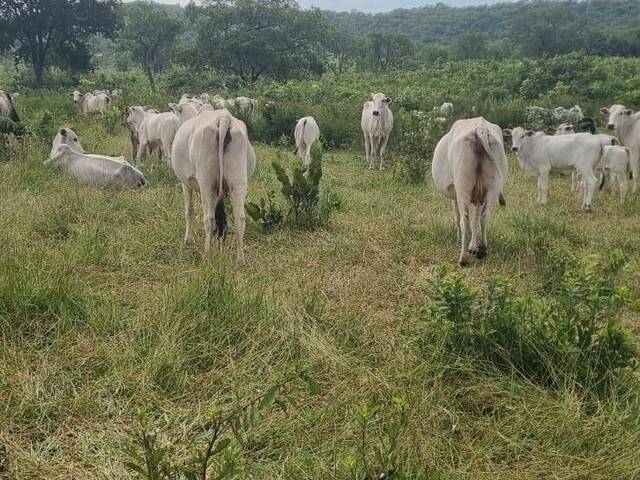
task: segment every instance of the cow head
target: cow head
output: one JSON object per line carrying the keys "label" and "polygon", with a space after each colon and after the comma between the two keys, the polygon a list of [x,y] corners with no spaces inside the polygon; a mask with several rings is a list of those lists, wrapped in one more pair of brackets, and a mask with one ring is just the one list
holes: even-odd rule
{"label": "cow head", "polygon": [[80,91],[76,90],[70,95],[72,95],[74,103],[79,104],[77,103],[81,103],[83,96]]}
{"label": "cow head", "polygon": [[535,132],[531,130],[526,130],[521,127],[517,127],[512,130],[510,129],[504,129],[503,134],[507,137],[512,137],[512,151],[517,152],[521,149],[523,145],[529,137],[533,136]]}
{"label": "cow head", "polygon": [[71,129],[66,127],[60,129],[59,133],[61,137],[62,144],[68,145],[71,149],[79,153],[84,153],[84,149],[80,143],[78,137],[75,132]]}
{"label": "cow head", "polygon": [[65,156],[73,152],[70,146],[62,142],[58,147],[54,154],[48,159],[43,162],[45,165],[54,164],[54,165],[59,163],[63,160]]}
{"label": "cow head", "polygon": [[370,94],[369,100],[373,105],[372,114],[375,116],[379,116],[392,102],[392,98],[388,97],[382,93]]}
{"label": "cow head", "polygon": [[602,108],[601,111],[604,115],[608,115],[608,119],[607,126],[609,130],[619,129],[629,116],[630,117],[634,112],[632,110],[627,108],[623,105],[614,105],[609,108]]}

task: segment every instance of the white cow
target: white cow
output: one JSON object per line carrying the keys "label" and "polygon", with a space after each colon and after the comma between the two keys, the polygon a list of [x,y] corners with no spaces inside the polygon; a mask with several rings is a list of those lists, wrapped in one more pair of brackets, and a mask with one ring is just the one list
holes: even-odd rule
{"label": "white cow", "polygon": [[361,125],[365,140],[365,152],[370,169],[384,169],[384,156],[391,131],[392,131],[394,119],[392,111],[389,107],[393,100],[382,93],[377,93],[371,95],[368,101],[364,103],[362,112]]}
{"label": "white cow", "polygon": [[85,152],[82,146],[79,141],[78,137],[74,131],[67,127],[63,127],[56,135],[52,143],[52,148],[49,157],[50,160],[54,157],[58,150],[60,145],[65,144],[69,146],[73,150],[79,153],[83,153]]}
{"label": "white cow", "polygon": [[77,90],[73,92],[73,98],[80,112],[85,114],[90,113],[102,113],[108,109],[111,103],[111,97],[103,93],[95,94],[91,92],[84,94],[82,94]]}
{"label": "white cow", "polygon": [[7,92],[0,90],[0,116],[8,117],[11,120],[16,123],[20,122],[20,119],[16,111],[12,101],[11,95]]}
{"label": "white cow", "polygon": [[487,251],[487,228],[491,210],[498,201],[504,204],[502,194],[508,171],[508,166],[500,128],[481,117],[474,118],[456,121],[449,132],[438,142],[434,154],[432,168],[432,177],[436,190],[451,199],[455,215],[458,239],[461,243],[460,266],[468,265],[470,253],[480,259],[485,258]]}
{"label": "white cow", "polygon": [[233,105],[239,110],[244,113],[249,113],[249,114],[253,113],[257,105],[257,101],[253,99],[246,97],[238,97],[233,100]]}
{"label": "white cow", "polygon": [[110,94],[111,98],[114,100],[122,96],[122,89],[113,89]]}
{"label": "white cow", "polygon": [[542,205],[546,205],[548,197],[548,190],[549,174],[552,169],[566,169],[573,168],[579,173],[586,187],[583,196],[582,207],[589,213],[592,209],[592,200],[597,181],[594,171],[602,157],[603,149],[600,139],[588,133],[553,136],[547,135],[543,132],[536,132],[519,127],[512,130],[504,129],[505,136],[512,136],[513,151],[517,152],[519,164],[523,170],[538,177],[537,202]]}
{"label": "white cow", "polygon": [[172,112],[166,112],[160,113],[155,110],[145,110],[145,107],[129,107],[127,123],[133,126],[137,131],[139,143],[135,158],[136,166],[142,161],[143,156],[146,156],[152,149],[159,148],[160,156],[168,160],[171,153],[171,149],[174,137],[180,125],[180,121],[177,115]]}
{"label": "white cow", "polygon": [[311,145],[320,138],[320,130],[317,123],[313,117],[309,116],[300,119],[297,123],[294,134],[296,146],[296,153],[301,157],[303,165],[306,166],[310,165],[311,161]]}
{"label": "white cow", "polygon": [[214,95],[211,99],[211,103],[216,110],[221,109],[228,108],[229,106],[227,102],[224,98],[219,95]]}
{"label": "white cow", "polygon": [[440,115],[445,117],[448,116],[452,114],[454,110],[454,105],[449,102],[445,102],[440,106],[439,111]]}
{"label": "white cow", "polygon": [[623,105],[614,105],[608,108],[602,108],[601,112],[608,115],[608,128],[615,131],[620,144],[627,147],[630,152],[630,164],[633,177],[633,184],[632,191],[636,193],[640,176],[640,113],[637,113]]}
{"label": "white cow", "polygon": [[202,105],[198,111],[198,115],[204,112],[209,111],[215,111],[215,109],[211,104],[207,103],[206,103]]}
{"label": "white cow", "polygon": [[617,145],[613,146],[605,146],[602,158],[603,177],[602,177],[600,189],[604,187],[607,175],[607,173],[612,182],[618,186],[621,198],[621,203],[624,202],[627,188],[627,173],[630,166],[630,151],[627,147]]}
{"label": "white cow", "polygon": [[193,102],[187,101],[188,102],[175,104],[176,103],[169,103],[168,105],[171,111],[177,115],[180,121],[180,124],[183,124],[187,121],[197,116],[199,112],[200,106]]}
{"label": "white cow", "polygon": [[53,156],[44,162],[45,166],[50,164],[60,166],[65,173],[84,183],[100,186],[111,186],[121,188],[138,188],[144,186],[146,182],[143,173],[125,161],[124,157],[113,157],[75,152],[68,144],[61,144]]}
{"label": "white cow", "polygon": [[184,240],[186,244],[192,241],[192,233],[194,212],[192,202],[193,191],[199,191],[203,207],[205,239],[204,244],[205,253],[210,250],[215,220],[219,241],[223,238],[225,226],[225,214],[223,200],[226,190],[231,197],[235,222],[238,260],[242,260],[244,256],[245,204],[249,177],[255,167],[255,153],[249,141],[246,125],[241,121],[233,117],[227,109],[206,112],[184,123],[179,129],[175,137],[172,150],[172,166],[183,187],[185,207],[186,227]]}
{"label": "white cow", "polygon": [[[619,145],[619,142],[617,138],[613,136],[605,134],[595,134],[594,136],[599,139],[603,147]],[[572,180],[571,191],[582,191],[584,186],[578,171],[574,170],[571,175]],[[573,125],[568,123],[562,123],[555,132],[555,135],[563,135],[574,134],[576,133]],[[598,165],[597,169],[603,170],[603,165],[602,162]],[[604,178],[602,180],[604,183]]]}
{"label": "white cow", "polygon": [[191,103],[198,107],[202,106],[203,102],[200,98],[187,95],[188,94],[183,94],[180,99],[178,103],[180,105],[187,104]]}
{"label": "white cow", "polygon": [[206,93],[202,93],[199,98],[203,104],[209,104],[210,102],[210,96],[209,94],[205,92]]}

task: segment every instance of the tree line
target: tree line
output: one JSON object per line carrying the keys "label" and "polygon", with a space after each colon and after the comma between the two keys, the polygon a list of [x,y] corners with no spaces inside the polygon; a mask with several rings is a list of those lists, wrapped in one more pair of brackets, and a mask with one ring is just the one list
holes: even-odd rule
{"label": "tree line", "polygon": [[478,7],[452,8],[441,4],[408,10],[399,10],[384,14],[342,13],[300,9],[295,0],[206,0],[201,4],[192,3],[185,7],[160,5],[145,0],[122,4],[115,0],[0,0],[0,53],[32,67],[35,88],[42,87],[46,67],[52,65],[79,72],[94,67],[109,67],[125,71],[136,65],[143,69],[151,86],[155,89],[155,75],[171,65],[182,65],[191,69],[210,68],[249,84],[265,77],[278,79],[303,78],[330,70],[338,74],[355,70],[387,71],[416,67],[427,62],[481,58],[542,57],[578,51],[601,55],[640,56],[640,0],[526,1]]}

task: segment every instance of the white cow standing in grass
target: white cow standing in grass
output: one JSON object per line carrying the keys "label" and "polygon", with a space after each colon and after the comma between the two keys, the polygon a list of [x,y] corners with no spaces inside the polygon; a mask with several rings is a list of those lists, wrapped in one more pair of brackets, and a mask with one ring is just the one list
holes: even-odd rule
{"label": "white cow standing in grass", "polygon": [[111,97],[104,93],[98,93],[97,95],[91,92],[84,94],[82,94],[77,90],[72,93],[74,101],[80,112],[85,114],[92,113],[103,113],[111,106]]}
{"label": "white cow standing in grass", "polygon": [[498,201],[504,203],[502,196],[508,170],[508,166],[500,128],[481,117],[456,121],[450,131],[438,142],[434,154],[432,168],[432,177],[436,189],[452,201],[455,216],[458,239],[461,243],[460,266],[468,265],[470,253],[480,259],[485,258],[487,251],[487,229],[491,210]]}
{"label": "white cow standing in grass", "polygon": [[392,111],[389,107],[393,100],[382,93],[371,94],[368,101],[364,103],[362,112],[361,125],[365,140],[365,151],[369,169],[384,169],[384,156],[389,138],[391,132],[393,128],[394,119]]}
{"label": "white cow standing in grass", "polygon": [[76,152],[69,144],[61,143],[52,157],[44,162],[45,165],[55,165],[60,167],[66,174],[75,178],[83,183],[104,187],[114,187],[126,189],[143,187],[146,183],[143,173],[125,161],[124,157],[114,157]]}
{"label": "white cow standing in grass", "polygon": [[452,114],[453,114],[454,109],[454,105],[452,103],[448,102],[444,102],[439,108],[439,112],[442,117],[446,117]]}
{"label": "white cow standing in grass", "polygon": [[[605,147],[620,145],[617,138],[613,136],[605,134],[595,134],[594,136],[599,139],[604,149]],[[573,170],[571,174],[572,182],[571,187],[571,191],[583,191],[584,186],[584,182],[582,182],[581,176],[577,170]],[[569,123],[562,123],[556,130],[555,135],[562,135],[575,134],[574,125]],[[604,168],[603,161],[596,168],[602,171],[602,183],[603,185],[606,177],[606,172]],[[625,182],[625,189],[626,187],[626,180]]]}
{"label": "white cow standing in grass", "polygon": [[79,141],[77,134],[71,129],[66,127],[60,129],[58,133],[56,134],[52,143],[52,148],[50,152],[49,159],[52,159],[56,154],[61,144],[65,144],[69,146],[72,150],[79,153],[83,153],[85,152],[82,146]]}
{"label": "white cow standing in grass", "polygon": [[640,180],[640,113],[627,108],[623,105],[614,105],[610,107],[601,109],[602,113],[608,115],[608,121],[607,125],[610,130],[615,130],[617,137],[621,144],[629,149],[630,153],[630,164],[633,177],[633,185],[632,190],[635,194],[638,188],[638,183]]}
{"label": "white cow standing in grass", "polygon": [[553,136],[547,135],[543,132],[536,132],[519,127],[512,130],[504,129],[504,135],[512,137],[513,151],[517,152],[518,160],[522,169],[538,177],[537,204],[546,205],[548,196],[549,171],[573,168],[579,173],[586,187],[583,196],[582,208],[588,212],[592,211],[592,201],[597,179],[594,172],[603,154],[603,147],[600,140],[595,136],[587,133]]}
{"label": "white cow standing in grass", "polygon": [[183,124],[187,121],[197,116],[202,105],[201,103],[199,104],[189,101],[177,104],[173,103],[169,103],[168,105],[171,111],[177,115],[181,124]]}
{"label": "white cow standing in grass", "polygon": [[133,126],[137,130],[138,146],[135,158],[136,165],[140,164],[142,158],[147,156],[148,152],[155,148],[159,148],[160,157],[169,160],[174,137],[180,125],[180,121],[177,115],[172,112],[166,112],[160,113],[154,110],[138,106],[128,108],[128,114],[127,123]]}
{"label": "white cow standing in grass", "polygon": [[183,124],[179,129],[174,140],[172,151],[172,166],[177,176],[182,183],[185,206],[186,228],[184,240],[186,244],[192,241],[192,236],[194,213],[192,202],[193,191],[199,191],[202,203],[204,219],[204,249],[207,253],[211,246],[215,220],[219,242],[223,239],[225,226],[224,194],[227,190],[232,199],[237,245],[237,256],[240,261],[244,258],[245,202],[248,186],[248,180],[255,167],[255,153],[249,141],[246,125],[241,121],[233,117],[227,109],[205,112]]}
{"label": "white cow standing in grass", "polygon": [[297,123],[294,134],[296,146],[296,154],[299,155],[304,166],[308,166],[311,162],[311,145],[320,138],[320,130],[317,123],[313,117],[309,116],[300,119]]}

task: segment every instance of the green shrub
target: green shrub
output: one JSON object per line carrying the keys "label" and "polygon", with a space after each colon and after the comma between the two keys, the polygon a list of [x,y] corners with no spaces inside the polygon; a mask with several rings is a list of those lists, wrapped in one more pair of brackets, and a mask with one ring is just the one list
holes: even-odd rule
{"label": "green shrub", "polygon": [[322,147],[319,141],[312,144],[311,153],[312,160],[308,167],[303,167],[297,158],[293,163],[291,179],[280,162],[274,161],[272,165],[275,171],[277,178],[281,184],[281,190],[288,208],[286,220],[292,226],[307,228],[313,228],[323,225],[327,222],[330,211],[321,209],[320,194],[320,183],[322,176]]}
{"label": "green shrub", "polygon": [[631,339],[621,323],[620,315],[627,301],[627,291],[621,284],[621,275],[626,262],[619,250],[607,256],[591,256],[581,259],[575,267],[567,270],[556,292],[549,296],[517,296],[506,280],[500,278],[492,280],[484,291],[470,287],[459,274],[451,274],[441,271],[433,284],[429,331],[423,339],[423,347],[428,350],[434,344],[442,342],[444,353],[486,362],[501,370],[516,373],[538,384],[553,389],[576,388],[586,393],[605,397],[616,387],[615,381],[624,372],[635,369],[637,365],[637,354]]}
{"label": "green shrub", "polygon": [[427,113],[418,111],[406,112],[400,111],[397,115],[398,121],[396,126],[397,132],[395,141],[397,154],[394,174],[404,182],[411,184],[420,184],[424,182],[437,143],[447,131],[450,122],[437,119],[436,113],[432,112]]}
{"label": "green shrub", "polygon": [[284,214],[281,208],[276,203],[274,199],[274,191],[267,192],[267,198],[261,198],[258,204],[250,202],[246,206],[247,213],[258,226],[259,229],[264,232],[269,232],[282,225],[284,218]]}

